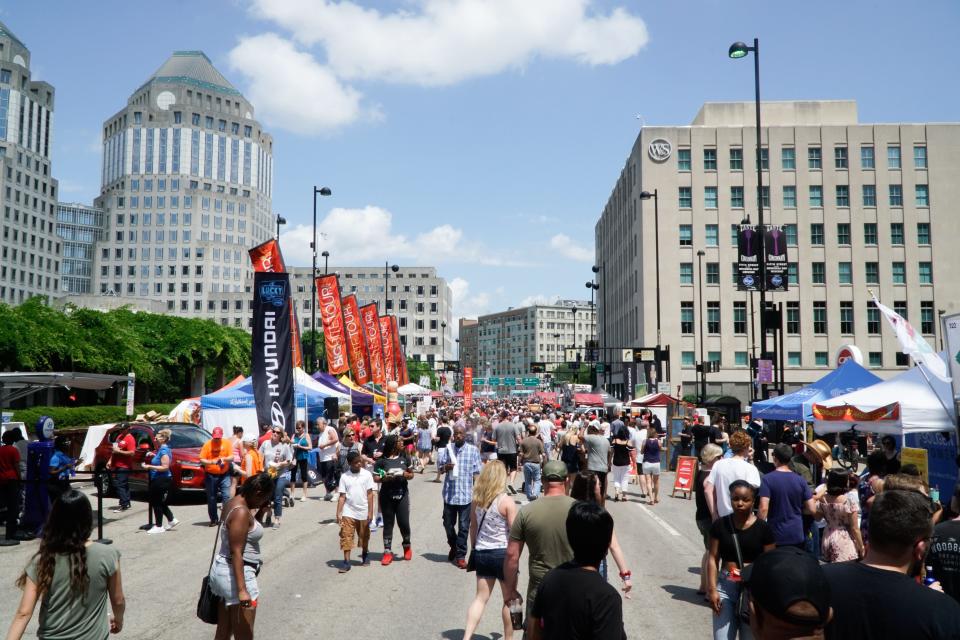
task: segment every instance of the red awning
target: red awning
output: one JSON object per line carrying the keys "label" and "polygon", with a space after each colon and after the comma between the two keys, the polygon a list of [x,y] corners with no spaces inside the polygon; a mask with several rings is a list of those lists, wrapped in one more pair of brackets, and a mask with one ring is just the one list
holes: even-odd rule
{"label": "red awning", "polygon": [[603,407],[604,405],[602,396],[600,394],[580,393],[574,394],[575,405],[582,406]]}
{"label": "red awning", "polygon": [[535,394],[537,399],[541,401],[544,404],[557,405],[557,392],[550,392],[540,391]]}

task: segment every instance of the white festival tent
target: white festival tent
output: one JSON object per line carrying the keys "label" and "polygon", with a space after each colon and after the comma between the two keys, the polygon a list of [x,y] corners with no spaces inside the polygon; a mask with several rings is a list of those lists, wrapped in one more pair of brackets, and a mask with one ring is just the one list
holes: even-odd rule
{"label": "white festival tent", "polygon": [[952,431],[956,429],[956,418],[950,382],[945,382],[918,367],[914,367],[890,379],[826,401],[816,406],[831,407],[852,406],[864,413],[886,407],[895,402],[899,403],[899,419],[855,422],[836,420],[823,420],[814,418],[814,431],[819,434],[849,431],[855,424],[858,431],[875,432],[898,436],[914,433]]}
{"label": "white festival tent", "polygon": [[431,390],[411,382],[405,385],[398,387],[398,393],[405,396],[413,396],[430,395]]}
{"label": "white festival tent", "polygon": [[[256,407],[252,389],[252,376],[240,384],[201,397],[201,426],[209,432],[216,426],[222,426],[225,433],[229,434],[232,427],[236,425],[244,427],[244,438],[259,437],[259,427],[257,419]],[[300,368],[294,368],[296,414],[296,420],[306,420],[309,407],[322,409],[324,398],[335,397],[342,404],[350,404],[350,395],[326,386],[314,379]]]}

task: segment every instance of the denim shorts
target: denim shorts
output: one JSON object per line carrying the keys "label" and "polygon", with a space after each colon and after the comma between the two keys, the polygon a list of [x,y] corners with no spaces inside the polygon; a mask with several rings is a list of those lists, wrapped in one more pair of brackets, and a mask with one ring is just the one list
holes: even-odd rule
{"label": "denim shorts", "polygon": [[504,563],[506,548],[500,548],[498,549],[476,550],[474,553],[476,572],[477,578],[494,578],[498,580],[504,580],[503,565]]}

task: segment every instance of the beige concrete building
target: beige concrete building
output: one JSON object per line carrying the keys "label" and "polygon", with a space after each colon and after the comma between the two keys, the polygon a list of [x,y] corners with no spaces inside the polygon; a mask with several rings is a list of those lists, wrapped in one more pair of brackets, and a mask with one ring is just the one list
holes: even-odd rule
{"label": "beige concrete building", "polygon": [[[864,365],[885,378],[908,366],[894,336],[870,301],[871,288],[884,303],[905,315],[932,345],[939,346],[939,313],[960,309],[960,254],[953,246],[960,235],[960,220],[950,208],[960,199],[960,123],[860,124],[854,101],[800,101],[762,103],[762,153],[765,224],[782,225],[789,258],[789,292],[768,294],[768,302],[783,303],[785,382],[787,391],[816,380],[836,365],[836,352],[842,345],[855,344],[863,353]],[[673,392],[682,384],[682,394],[696,394],[696,365],[702,348],[705,360],[719,360],[721,372],[708,375],[708,395],[733,395],[749,400],[752,352],[759,352],[759,295],[755,299],[752,315],[750,294],[736,289],[736,226],[746,217],[757,223],[756,129],[753,102],[704,104],[690,126],[646,127],[641,130],[595,228],[596,258],[604,291],[597,292],[601,342],[609,347],[657,345],[654,199],[641,200],[641,191],[658,192],[662,344],[670,348],[669,379]],[[612,392],[622,391],[622,367],[614,363],[606,382]],[[706,252],[702,259],[703,300],[698,296],[699,250]]]}

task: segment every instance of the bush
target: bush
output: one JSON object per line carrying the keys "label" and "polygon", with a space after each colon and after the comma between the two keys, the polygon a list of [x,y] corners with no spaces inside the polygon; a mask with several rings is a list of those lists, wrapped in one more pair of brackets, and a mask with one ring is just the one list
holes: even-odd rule
{"label": "bush", "polygon": [[[30,431],[42,415],[50,416],[54,421],[55,427],[59,429],[63,428],[86,427],[93,425],[122,421],[126,416],[124,405],[94,405],[81,407],[62,407],[38,406],[13,411],[13,421],[23,422]],[[176,406],[175,404],[151,404],[135,406],[134,415],[144,414],[152,410],[160,414],[166,414]]]}

